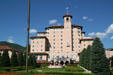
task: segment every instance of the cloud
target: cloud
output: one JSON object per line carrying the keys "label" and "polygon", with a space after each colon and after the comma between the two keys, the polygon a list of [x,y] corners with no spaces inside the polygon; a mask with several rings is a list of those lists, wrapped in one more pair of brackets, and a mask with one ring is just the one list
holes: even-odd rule
{"label": "cloud", "polygon": [[83,16],[82,19],[90,22],[94,21],[94,19],[90,18],[87,16]]}
{"label": "cloud", "polygon": [[[109,34],[113,33],[113,24],[110,24],[110,25],[106,30],[105,32],[94,32],[87,34],[90,36],[95,36],[101,38],[106,38],[108,34]],[[109,39],[113,39],[113,35],[112,37]]]}
{"label": "cloud", "polygon": [[93,32],[88,34],[90,36],[94,36],[96,34]]}
{"label": "cloud", "polygon": [[37,33],[37,30],[35,29],[30,29],[30,33],[33,34]]}
{"label": "cloud", "polygon": [[53,19],[49,21],[49,24],[55,24],[57,21],[57,19]]}
{"label": "cloud", "polygon": [[10,43],[14,43],[13,38],[12,36],[9,36],[7,41]]}
{"label": "cloud", "polygon": [[107,28],[106,33],[108,34],[109,33],[113,33],[113,24],[112,24]]}
{"label": "cloud", "polygon": [[97,37],[102,38],[106,38],[106,36],[107,38],[106,33],[97,32],[96,34],[95,32],[96,36]]}
{"label": "cloud", "polygon": [[87,20],[87,21],[91,22],[95,20],[91,18]]}
{"label": "cloud", "polygon": [[83,16],[82,18],[83,20],[87,20],[89,18],[87,16]]}
{"label": "cloud", "polygon": [[106,36],[107,38],[106,33],[98,32],[94,33],[94,32],[87,34],[90,36],[95,36],[101,38],[106,38]]}
{"label": "cloud", "polygon": [[113,40],[113,36],[109,39]]}

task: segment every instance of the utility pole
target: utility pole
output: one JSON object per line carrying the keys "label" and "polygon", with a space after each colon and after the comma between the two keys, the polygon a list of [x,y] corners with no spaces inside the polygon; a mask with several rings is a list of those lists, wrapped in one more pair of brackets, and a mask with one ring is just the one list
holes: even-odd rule
{"label": "utility pole", "polygon": [[27,30],[27,43],[26,56],[26,72],[28,72],[28,56],[29,44],[29,35],[30,23],[30,0],[28,0],[28,17]]}

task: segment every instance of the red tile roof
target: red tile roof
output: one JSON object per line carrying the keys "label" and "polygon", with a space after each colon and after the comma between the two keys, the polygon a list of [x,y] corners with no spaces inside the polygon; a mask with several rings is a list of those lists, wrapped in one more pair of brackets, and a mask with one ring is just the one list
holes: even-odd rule
{"label": "red tile roof", "polygon": [[85,32],[80,32],[83,33],[85,34]]}
{"label": "red tile roof", "polygon": [[38,38],[46,38],[46,36],[34,36],[30,37],[31,39]]}
{"label": "red tile roof", "polygon": [[80,39],[80,41],[87,40],[95,40],[92,38],[87,38],[83,39]]}
{"label": "red tile roof", "polygon": [[63,16],[63,18],[66,17],[71,17],[72,19],[72,15],[68,14],[67,14]]}
{"label": "red tile roof", "polygon": [[[54,26],[47,27],[44,29],[48,29],[57,28],[64,28],[64,26],[62,25],[52,25]],[[75,27],[79,28],[79,26],[82,30],[82,26],[78,25],[72,25],[73,28],[77,28]]]}
{"label": "red tile roof", "polygon": [[7,46],[0,46],[0,50],[13,50],[13,49]]}
{"label": "red tile roof", "polygon": [[37,33],[41,34],[39,33],[44,33],[44,34],[48,32],[37,32]]}

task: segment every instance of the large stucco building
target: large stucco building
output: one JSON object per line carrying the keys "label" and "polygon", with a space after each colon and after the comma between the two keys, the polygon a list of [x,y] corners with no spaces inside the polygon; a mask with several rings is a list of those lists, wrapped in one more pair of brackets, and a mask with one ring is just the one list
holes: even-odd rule
{"label": "large stucco building", "polygon": [[38,35],[36,36],[31,37],[31,48],[30,53],[34,54],[36,55],[36,59],[38,63],[43,63],[49,61],[49,62],[52,61],[69,61],[70,63],[70,60],[79,61],[79,55],[81,51],[85,48],[87,48],[88,45],[92,45],[93,39],[92,37],[85,37],[85,32],[82,31],[83,27],[79,25],[72,24],[71,19],[72,21],[72,16],[68,14],[67,14],[63,16],[64,21],[64,25],[55,25],[48,27],[45,28],[45,32],[38,32]]}

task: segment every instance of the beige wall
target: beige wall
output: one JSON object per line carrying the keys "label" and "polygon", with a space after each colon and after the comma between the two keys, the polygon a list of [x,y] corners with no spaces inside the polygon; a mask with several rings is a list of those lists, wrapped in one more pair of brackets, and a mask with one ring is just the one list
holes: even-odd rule
{"label": "beige wall", "polygon": [[44,38],[35,38],[37,39],[32,39],[31,42],[31,48],[30,52],[32,53],[39,52],[45,52],[45,48],[46,44],[45,45],[46,39]]}
{"label": "beige wall", "polygon": [[109,58],[113,56],[113,51],[105,51],[106,57]]}
{"label": "beige wall", "polygon": [[[59,55],[59,58],[62,58],[62,56],[66,58],[68,57],[69,58],[74,60],[79,61],[79,58],[78,53],[79,53],[84,49],[82,48],[86,48],[88,45],[92,45],[92,41],[93,43],[92,39],[90,42],[90,40],[81,41],[81,44],[80,41],[82,39],[86,39],[90,37],[85,37],[84,33],[82,33],[82,29],[79,27],[73,27],[72,29],[71,18],[72,17],[68,17],[69,18],[68,23],[66,19],[67,17],[64,17],[64,28],[60,27],[62,28],[52,28],[46,29],[46,32],[48,33],[44,34],[39,34],[36,36],[46,36],[47,39],[43,38],[39,39],[38,38],[34,39],[31,39],[31,52],[38,53],[36,52],[44,52],[48,53],[50,58],[47,59],[50,61],[54,59],[55,60]],[[46,45],[49,46],[49,51],[45,51],[46,49]],[[89,38],[93,39],[91,37]],[[47,40],[48,42],[48,43],[46,42]],[[43,45],[43,47],[40,46]],[[41,50],[42,48],[42,51]]]}

